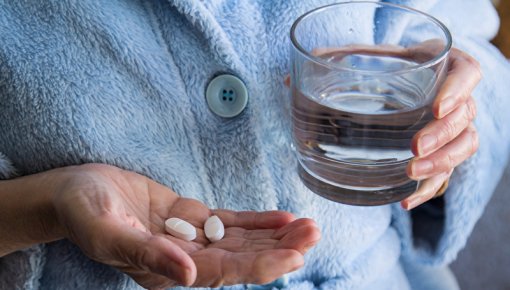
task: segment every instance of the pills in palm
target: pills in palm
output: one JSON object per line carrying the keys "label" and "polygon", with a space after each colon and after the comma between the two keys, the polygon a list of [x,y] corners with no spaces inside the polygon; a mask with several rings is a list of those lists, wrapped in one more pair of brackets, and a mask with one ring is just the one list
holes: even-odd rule
{"label": "pills in palm", "polygon": [[222,239],[224,235],[224,226],[221,220],[216,216],[210,216],[206,221],[204,225],[204,229],[206,237],[212,242],[214,242],[218,241]]}
{"label": "pills in palm", "polygon": [[173,217],[174,218],[170,218],[165,221],[165,228],[168,233],[173,236],[187,241],[191,241],[195,239],[197,235],[195,227],[191,224],[181,219]]}

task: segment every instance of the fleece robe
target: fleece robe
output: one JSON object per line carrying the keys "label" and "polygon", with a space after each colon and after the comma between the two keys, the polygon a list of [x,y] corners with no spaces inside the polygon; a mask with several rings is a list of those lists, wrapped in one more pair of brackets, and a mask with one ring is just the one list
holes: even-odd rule
{"label": "fleece robe", "polygon": [[[292,23],[301,13],[336,0],[290,0],[286,1],[246,0],[32,0],[14,1],[0,0],[0,178],[8,179],[69,165],[97,162],[110,164],[143,174],[171,188],[182,196],[199,199],[211,207],[241,210],[287,210],[300,217],[309,217],[316,220],[322,232],[322,241],[306,255],[306,266],[290,275],[286,289],[410,289],[410,282],[403,265],[445,265],[456,257],[484,209],[507,161],[510,147],[510,65],[488,41],[498,29],[497,16],[489,0],[395,0],[390,2],[411,6],[436,16],[452,30],[455,46],[471,54],[481,63],[484,79],[473,93],[478,107],[477,127],[481,145],[478,153],[455,170],[443,203],[410,213],[401,209],[398,204],[374,207],[349,206],[325,200],[308,190],[300,181],[296,171],[296,159],[291,147],[288,89],[282,83],[289,70],[289,31]],[[127,275],[90,260],[72,243],[62,240],[28,249],[0,258],[0,289],[139,289]],[[210,111],[205,100],[205,88],[213,77],[223,73],[233,74],[244,80],[250,95],[248,107],[236,118],[220,118]],[[359,11],[356,16],[398,25],[402,19],[391,19],[377,11]],[[346,15],[337,21],[356,21]],[[242,284],[231,289],[244,289]]]}

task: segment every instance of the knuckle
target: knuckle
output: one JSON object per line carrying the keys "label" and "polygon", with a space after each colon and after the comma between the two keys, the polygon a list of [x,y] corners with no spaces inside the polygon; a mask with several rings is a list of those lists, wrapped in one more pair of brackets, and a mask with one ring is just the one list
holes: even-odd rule
{"label": "knuckle", "polygon": [[455,163],[455,159],[452,153],[447,152],[449,153],[443,154],[445,155],[440,157],[442,158],[436,158],[432,163],[432,168],[429,172],[442,172],[447,171],[453,168],[454,168]]}
{"label": "knuckle", "polygon": [[424,182],[423,184],[421,196],[423,197],[423,201],[426,201],[432,198],[436,192],[435,188],[436,186],[436,185],[432,183]]}
{"label": "knuckle", "polygon": [[478,149],[480,144],[479,141],[479,136],[476,130],[475,130],[471,133],[472,135],[472,141],[471,146],[470,155],[473,155]]}
{"label": "knuckle", "polygon": [[482,70],[480,65],[478,63],[478,66],[476,70],[477,76],[477,80],[478,82],[482,80],[483,76]]}
{"label": "knuckle", "polygon": [[477,107],[475,102],[472,97],[470,97],[467,103],[468,116],[470,121],[471,121],[476,117],[477,113]]}
{"label": "knuckle", "polygon": [[432,166],[431,170],[428,171],[431,172],[435,172],[439,170],[440,172],[442,168],[446,168],[447,167],[446,162],[446,158],[437,158],[432,162]]}
{"label": "knuckle", "polygon": [[444,167],[442,171],[447,171],[454,168],[456,165],[456,159],[453,153],[448,153],[446,156],[445,160]]}
{"label": "knuckle", "polygon": [[470,67],[472,71],[476,76],[477,81],[481,80],[482,76],[482,72],[480,63],[474,58],[468,54],[467,53],[463,53],[463,57],[466,62]]}
{"label": "knuckle", "polygon": [[467,55],[466,60],[473,68],[475,70],[481,74],[481,66],[479,62],[474,58],[472,56],[465,54]]}
{"label": "knuckle", "polygon": [[456,135],[456,125],[450,120],[445,120],[440,130],[445,137],[450,140]]}
{"label": "knuckle", "polygon": [[470,70],[471,70],[474,75],[477,82],[481,81],[482,75],[482,71],[480,63],[472,56],[469,54],[461,50],[457,49],[453,49],[452,51],[452,55],[455,59],[465,63]]}

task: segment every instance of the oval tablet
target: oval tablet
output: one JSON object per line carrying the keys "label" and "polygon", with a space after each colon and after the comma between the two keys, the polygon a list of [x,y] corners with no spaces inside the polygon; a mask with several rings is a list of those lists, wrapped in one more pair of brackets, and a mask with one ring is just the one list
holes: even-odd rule
{"label": "oval tablet", "polygon": [[210,216],[205,223],[204,228],[205,234],[208,239],[212,242],[214,242],[218,241],[222,239],[224,235],[224,226],[221,220],[216,216]]}
{"label": "oval tablet", "polygon": [[191,241],[195,239],[196,237],[196,230],[194,226],[187,222],[181,219],[177,218],[170,218],[165,221],[165,228],[168,233],[173,236],[187,241]]}

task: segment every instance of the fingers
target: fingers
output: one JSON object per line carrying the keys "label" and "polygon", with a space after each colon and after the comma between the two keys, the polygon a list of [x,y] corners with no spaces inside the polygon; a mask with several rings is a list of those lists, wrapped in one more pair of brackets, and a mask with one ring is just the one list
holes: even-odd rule
{"label": "fingers", "polygon": [[287,234],[297,228],[303,226],[307,226],[317,228],[316,222],[311,219],[305,218],[300,218],[289,223],[280,228],[276,229],[262,229],[248,230],[243,228],[237,227],[231,227],[226,229],[225,234],[225,238],[232,237],[240,237],[246,239],[280,239]]}
{"label": "fingers", "polygon": [[213,210],[213,214],[218,216],[221,220],[226,228],[231,227],[239,227],[247,229],[269,229],[278,228],[283,226],[289,223],[295,219],[293,215],[287,212],[281,211],[268,211],[264,212],[246,211],[239,211],[239,212],[228,210]]}
{"label": "fingers", "polygon": [[456,139],[430,155],[423,158],[415,158],[408,164],[407,171],[409,177],[416,180],[421,180],[441,173],[450,171],[462,162],[474,154],[478,148],[479,144],[477,132],[471,124]]}
{"label": "fingers", "polygon": [[276,231],[275,229],[265,229],[247,230],[243,228],[236,227],[233,227],[225,229],[225,237],[223,238],[241,238],[254,240],[257,239],[270,239]]}
{"label": "fingers", "polygon": [[445,145],[450,142],[465,130],[476,116],[476,106],[472,96],[465,103],[461,105],[452,112],[443,118],[438,120],[434,120],[416,134],[413,138],[411,145],[412,150],[416,157],[424,157],[434,152]]}
{"label": "fingers", "polygon": [[304,255],[308,249],[317,244],[321,236],[320,232],[314,221],[310,219],[299,219],[286,225],[278,230],[239,230],[239,228],[234,228],[234,231],[227,229],[227,233],[224,239],[209,245],[209,248],[220,248],[232,252],[240,252],[259,251],[273,249],[293,249]]}
{"label": "fingers", "polygon": [[463,103],[470,97],[472,92],[481,79],[481,71],[479,63],[469,55],[457,49],[452,49],[450,55],[450,67],[447,78],[441,88],[433,105],[433,112],[437,119],[442,118],[454,110]]}
{"label": "fingers", "polygon": [[448,74],[433,104],[432,109],[437,120],[433,121],[415,135],[412,141],[411,148],[416,157],[408,164],[407,171],[410,178],[417,180],[424,180],[414,194],[401,202],[402,206],[407,209],[413,208],[435,196],[437,192],[448,178],[455,167],[475,153],[479,145],[478,136],[472,122],[476,115],[476,106],[471,94],[481,78],[480,65],[469,55],[457,49],[451,49]]}
{"label": "fingers", "polygon": [[[303,227],[317,229],[318,232],[318,229],[316,223],[312,219],[306,218],[300,218],[279,229],[273,234],[272,238],[278,239],[282,239],[285,236],[299,228]],[[318,234],[320,235],[320,231]]]}
{"label": "fingers", "polygon": [[256,284],[266,284],[289,272],[296,270],[304,264],[303,256],[297,251],[288,249],[274,250],[267,250],[258,252],[240,253],[233,253],[218,249],[207,249],[192,254],[192,258],[197,266],[198,276],[194,286],[218,287],[222,285],[228,285],[249,283]]}
{"label": "fingers", "polygon": [[264,250],[270,250],[275,248],[275,246],[279,241],[275,239],[258,239],[254,240],[239,238],[225,238],[221,240],[213,243],[208,246],[208,248],[217,248],[225,250],[231,252],[256,252]]}
{"label": "fingers", "polygon": [[272,229],[248,230],[236,227],[232,228],[227,228],[225,236],[222,240],[211,244],[209,247],[219,248],[230,251],[235,252],[257,251],[275,248],[287,249],[294,249],[304,254],[306,250],[317,243],[320,239],[320,232],[313,220],[304,218],[293,221],[277,230]]}
{"label": "fingers", "polygon": [[[288,228],[293,227],[292,229],[288,230],[284,227],[283,231],[287,232],[278,242],[275,247],[283,249],[283,248],[292,249],[299,251],[303,255],[312,247],[316,245],[319,241],[321,237],[320,231],[316,225],[312,220],[308,219],[301,219],[302,222],[295,225],[290,224]],[[275,233],[274,237],[278,237],[279,233]]]}
{"label": "fingers", "polygon": [[98,247],[108,248],[115,260],[124,262],[133,268],[142,270],[162,275],[171,279],[182,285],[191,285],[194,281],[196,277],[196,268],[191,258],[179,247],[163,237],[155,236],[149,233],[138,230],[115,221],[104,221],[108,230],[101,234],[107,237],[100,242],[104,244]]}
{"label": "fingers", "polygon": [[436,195],[439,190],[443,185],[445,181],[447,181],[452,174],[453,170],[448,171],[450,172],[441,173],[421,182],[417,191],[407,198],[401,201],[401,206],[408,210],[412,209],[436,196]]}

